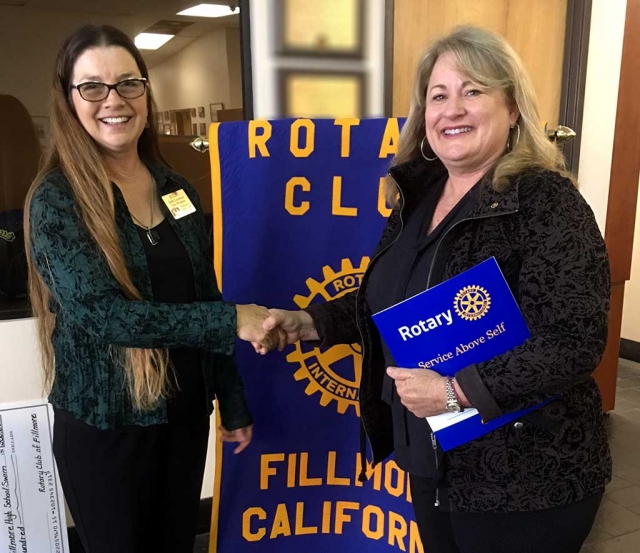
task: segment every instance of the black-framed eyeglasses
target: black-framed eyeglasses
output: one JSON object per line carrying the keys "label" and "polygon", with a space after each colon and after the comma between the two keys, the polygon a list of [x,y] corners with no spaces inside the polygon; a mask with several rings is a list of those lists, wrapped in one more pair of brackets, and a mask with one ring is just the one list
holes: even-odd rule
{"label": "black-framed eyeglasses", "polygon": [[106,99],[110,93],[110,91],[115,89],[119,96],[125,99],[134,99],[140,97],[145,93],[148,83],[147,78],[129,78],[112,85],[95,81],[90,81],[70,86],[71,89],[77,89],[80,95],[85,101],[94,102],[98,102]]}

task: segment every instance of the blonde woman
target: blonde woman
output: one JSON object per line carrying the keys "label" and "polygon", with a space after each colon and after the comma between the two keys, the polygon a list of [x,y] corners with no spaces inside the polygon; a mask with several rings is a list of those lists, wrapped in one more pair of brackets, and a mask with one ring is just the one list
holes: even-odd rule
{"label": "blonde woman", "polygon": [[[546,138],[539,120],[533,88],[516,54],[501,37],[477,28],[462,27],[434,43],[419,63],[411,108],[388,181],[388,199],[395,207],[357,293],[298,312],[274,309],[264,328],[285,330],[280,346],[299,340],[320,340],[323,346],[360,341],[364,349],[360,395],[361,418],[376,464],[394,452],[397,464],[411,474],[412,503],[426,553],[577,553],[590,530],[612,468],[602,417],[599,392],[592,375],[604,351],[607,337],[610,284],[608,256],[592,212],[565,171],[561,154]],[[428,369],[399,368],[381,340],[371,315],[456,275],[495,255],[531,331],[531,338],[522,345],[487,362],[461,369],[452,381]],[[485,421],[559,396],[536,412],[446,453],[440,449],[424,417],[474,406]]]}
{"label": "blonde woman", "polygon": [[[55,407],[54,450],[67,502],[87,553],[192,552],[207,447],[212,399],[218,398],[222,421],[221,440],[237,442],[236,452],[242,451],[251,442],[253,422],[245,401],[242,383],[232,359],[235,337],[267,345],[272,338],[260,326],[268,312],[262,307],[233,305],[222,301],[213,275],[207,226],[198,197],[191,184],[168,168],[159,152],[148,72],[139,51],[123,32],[108,26],[84,26],[67,39],[58,55],[52,89],[52,149],[26,200],[25,214],[31,302],[37,319],[50,402]],[[177,213],[161,199],[174,191],[182,198]]]}

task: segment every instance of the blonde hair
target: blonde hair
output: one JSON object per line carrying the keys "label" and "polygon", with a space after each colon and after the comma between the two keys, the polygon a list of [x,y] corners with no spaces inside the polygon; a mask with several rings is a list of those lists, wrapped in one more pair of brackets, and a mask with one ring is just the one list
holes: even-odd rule
{"label": "blonde hair", "polygon": [[[38,336],[42,352],[45,391],[50,391],[55,377],[54,352],[51,338],[55,325],[55,316],[49,309],[50,290],[34,265],[31,249],[29,209],[33,196],[47,174],[55,169],[61,169],[70,183],[79,217],[104,257],[124,296],[129,300],[143,300],[142,296],[135,286],[126,266],[116,227],[113,188],[101,155],[95,143],[74,114],[70,98],[70,82],[76,60],[89,48],[115,46],[124,48],[134,57],[143,77],[148,78],[148,71],[139,52],[127,35],[114,27],[86,25],[68,38],[59,52],[52,84],[51,129],[51,147],[42,168],[32,184],[25,201],[24,225],[29,281],[29,293],[33,312],[37,319]],[[168,352],[162,349],[123,348],[110,346],[110,356],[123,367],[128,391],[134,407],[141,410],[153,409],[168,392]],[[155,108],[150,88],[147,92],[148,112],[148,123],[138,142],[138,152],[142,160],[148,163],[164,162],[159,150],[155,125]]]}
{"label": "blonde hair", "polygon": [[[513,49],[502,37],[488,30],[470,26],[462,26],[456,28],[449,34],[435,41],[421,58],[417,68],[409,114],[401,133],[398,151],[391,165],[396,165],[421,156],[420,145],[426,134],[424,117],[426,106],[426,90],[435,65],[440,56],[447,53],[453,54],[459,70],[481,86],[502,91],[508,105],[516,105],[520,114],[517,122],[519,127],[509,131],[510,150],[499,158],[492,170],[492,186],[497,191],[502,191],[508,187],[510,178],[528,167],[535,166],[557,171],[568,177],[572,178],[565,170],[565,163],[561,152],[547,137],[541,125],[534,88],[519,57]],[[386,183],[386,196],[390,205],[397,205],[397,184],[388,176]]]}

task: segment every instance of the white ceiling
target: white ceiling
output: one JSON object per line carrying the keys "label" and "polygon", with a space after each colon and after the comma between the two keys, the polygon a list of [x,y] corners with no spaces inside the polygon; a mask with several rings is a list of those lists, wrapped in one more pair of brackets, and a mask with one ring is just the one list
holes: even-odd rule
{"label": "white ceiling", "polygon": [[208,18],[177,16],[177,12],[201,3],[208,3],[237,6],[238,0],[99,0],[0,0],[0,6],[18,6],[27,13],[32,10],[85,13],[93,19],[97,16],[114,17],[127,17],[131,22],[130,28],[139,29],[139,33],[161,20],[188,21],[194,23],[181,32],[163,46],[157,50],[141,50],[147,66],[153,67],[176,53],[197,38],[213,30],[225,27],[239,27],[239,15],[217,18]]}
{"label": "white ceiling", "polygon": [[162,11],[172,15],[189,7],[202,3],[238,6],[238,0],[194,0],[190,1],[180,0],[0,0],[0,5],[19,5],[31,9],[43,9],[51,11],[63,11],[86,12],[105,15],[118,16],[136,15],[148,11]]}

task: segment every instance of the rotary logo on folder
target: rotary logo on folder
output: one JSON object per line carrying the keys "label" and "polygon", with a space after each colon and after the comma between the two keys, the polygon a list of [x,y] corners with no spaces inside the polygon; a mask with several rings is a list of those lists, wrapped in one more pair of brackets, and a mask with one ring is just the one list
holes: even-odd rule
{"label": "rotary logo on folder", "polygon": [[[472,364],[487,361],[518,346],[530,337],[526,323],[497,263],[493,257],[459,275],[372,316],[398,367],[431,369],[442,375],[451,375]],[[427,419],[441,447],[446,451],[474,439],[539,407],[535,405],[527,409],[504,415],[484,425],[476,409],[466,409],[461,413],[445,413]]]}

